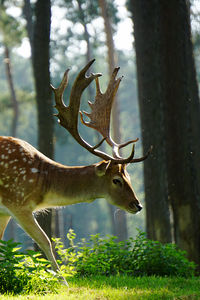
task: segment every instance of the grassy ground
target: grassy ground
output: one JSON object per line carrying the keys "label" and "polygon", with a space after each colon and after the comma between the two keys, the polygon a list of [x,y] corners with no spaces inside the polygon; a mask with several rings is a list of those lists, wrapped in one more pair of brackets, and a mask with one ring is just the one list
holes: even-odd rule
{"label": "grassy ground", "polygon": [[113,300],[122,299],[127,300],[136,299],[149,299],[153,300],[162,299],[184,300],[189,299],[191,300],[196,299],[200,299],[200,277],[186,279],[184,278],[171,278],[149,277],[133,278],[132,277],[120,277],[96,277],[80,279],[70,279],[68,282],[70,287],[68,288],[63,286],[59,289],[58,294],[35,295],[11,296],[0,296],[0,300],[14,300],[18,299],[23,300],[70,300],[105,300],[109,299]]}

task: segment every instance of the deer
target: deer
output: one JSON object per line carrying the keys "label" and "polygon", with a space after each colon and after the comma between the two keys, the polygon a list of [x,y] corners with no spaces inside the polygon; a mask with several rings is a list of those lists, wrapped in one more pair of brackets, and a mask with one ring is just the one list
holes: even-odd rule
{"label": "deer", "polygon": [[[8,136],[0,136],[0,240],[2,239],[6,226],[12,216],[22,228],[38,245],[45,254],[55,272],[59,270],[52,248],[51,241],[35,219],[34,212],[54,207],[60,207],[83,202],[91,202],[98,198],[105,198],[110,203],[130,213],[135,214],[141,210],[142,206],[135,193],[130,181],[130,177],[126,169],[127,164],[141,162],[147,158],[151,150],[145,155],[139,158],[134,158],[135,148],[135,144],[139,139],[132,140],[122,144],[118,144],[112,140],[110,133],[110,124],[111,110],[114,98],[119,86],[122,77],[116,78],[120,68],[115,68],[110,79],[105,93],[101,92],[99,80],[100,73],[92,74],[86,77],[86,73],[95,60],[92,60],[79,72],[72,87],[68,106],[64,103],[63,95],[67,85],[69,69],[67,69],[58,88],[51,86],[55,96],[55,107],[58,112],[57,117],[61,126],[65,128],[78,143],[92,154],[101,159],[101,161],[87,166],[67,166],[54,161],[44,155],[31,145],[25,141],[20,139]],[[96,84],[96,94],[94,103],[88,102],[91,109],[91,113],[83,112],[79,112],[82,93],[93,80]],[[82,124],[99,132],[102,136],[101,140],[97,145],[92,146],[81,137],[78,131],[79,114]],[[125,147],[132,143],[132,149],[130,155],[124,159],[119,153],[120,149]],[[98,149],[105,140],[112,150],[112,155],[106,153]],[[84,121],[84,115],[88,117],[89,121]]]}

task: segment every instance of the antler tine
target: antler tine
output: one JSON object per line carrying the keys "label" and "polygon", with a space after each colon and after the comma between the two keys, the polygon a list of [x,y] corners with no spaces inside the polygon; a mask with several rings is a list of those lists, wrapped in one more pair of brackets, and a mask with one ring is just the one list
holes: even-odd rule
{"label": "antler tine", "polygon": [[151,144],[150,148],[147,153],[143,156],[139,158],[137,158],[130,160],[129,164],[130,163],[135,163],[143,161],[148,158],[148,157],[152,151],[153,150],[153,146]]}
{"label": "antler tine", "polygon": [[138,141],[139,139],[140,138],[135,138],[137,139],[131,140],[122,144],[119,144],[119,149],[120,149],[127,146],[128,145],[132,143],[134,143]]}
{"label": "antler tine", "polygon": [[55,107],[64,105],[65,107],[65,105],[63,101],[63,94],[66,87],[68,83],[68,74],[70,70],[71,69],[67,69],[64,74],[63,77],[63,78],[60,84],[59,88],[52,87],[54,86],[50,84],[50,86],[52,89],[55,94],[56,92],[57,98],[57,99]]}

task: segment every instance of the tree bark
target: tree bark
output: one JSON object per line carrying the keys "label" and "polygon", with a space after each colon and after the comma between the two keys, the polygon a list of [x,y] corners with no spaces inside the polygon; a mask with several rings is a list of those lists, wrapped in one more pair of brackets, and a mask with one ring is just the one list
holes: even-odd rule
{"label": "tree bark", "polygon": [[[104,25],[106,37],[106,41],[108,53],[107,58],[108,58],[109,76],[111,76],[113,71],[116,66],[116,60],[114,43],[113,39],[112,28],[108,14],[107,9],[106,1],[104,0],[99,0],[99,5],[104,22]],[[127,229],[127,225],[126,214],[123,210],[118,210],[117,213],[116,218],[113,218],[115,209],[112,207],[108,207],[111,212],[111,216],[112,224],[113,224],[115,228],[115,232],[118,238],[118,240],[123,240],[127,239],[128,234]],[[121,136],[119,124],[120,124],[119,119],[119,108],[117,98],[117,96],[115,96],[115,100],[113,104],[112,111],[112,121],[113,135],[113,139],[114,141],[119,143],[121,139]]]}
{"label": "tree bark", "polygon": [[33,67],[35,82],[37,98],[38,123],[39,135],[38,140],[39,150],[49,157],[53,158],[53,114],[51,93],[50,86],[50,74],[49,67],[50,55],[49,51],[50,35],[51,9],[51,5],[50,0],[44,1],[40,1],[38,0],[35,6],[35,15],[36,19],[34,27],[33,42]]}
{"label": "tree bark", "polygon": [[134,30],[137,70],[139,101],[141,120],[143,147],[145,153],[152,144],[153,146],[153,154],[144,163],[145,200],[146,206],[146,228],[148,237],[163,242],[171,242],[172,238],[171,233],[170,217],[167,190],[166,164],[165,157],[165,132],[164,128],[163,97],[162,79],[163,75],[161,68],[162,61],[161,48],[161,37],[162,33],[160,29],[161,24],[161,20],[158,1],[139,0],[129,1],[134,25]]}
{"label": "tree bark", "polygon": [[23,13],[25,17],[26,21],[26,28],[30,44],[31,48],[31,52],[32,52],[33,46],[33,16],[30,0],[24,0]]}

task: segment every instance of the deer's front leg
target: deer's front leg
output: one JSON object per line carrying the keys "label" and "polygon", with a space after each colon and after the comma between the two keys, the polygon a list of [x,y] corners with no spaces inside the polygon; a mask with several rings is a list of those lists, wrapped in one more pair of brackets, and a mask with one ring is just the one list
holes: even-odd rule
{"label": "deer's front leg", "polygon": [[2,215],[0,217],[0,240],[2,240],[5,229],[10,219],[10,216],[6,216]]}
{"label": "deer's front leg", "polygon": [[45,254],[47,258],[50,262],[54,271],[58,271],[59,269],[52,250],[52,246],[50,241],[46,234],[40,226],[34,217],[31,210],[29,208],[25,207],[20,207],[16,208],[12,207],[9,207],[9,209],[19,225],[23,228],[23,229],[38,245]]}

